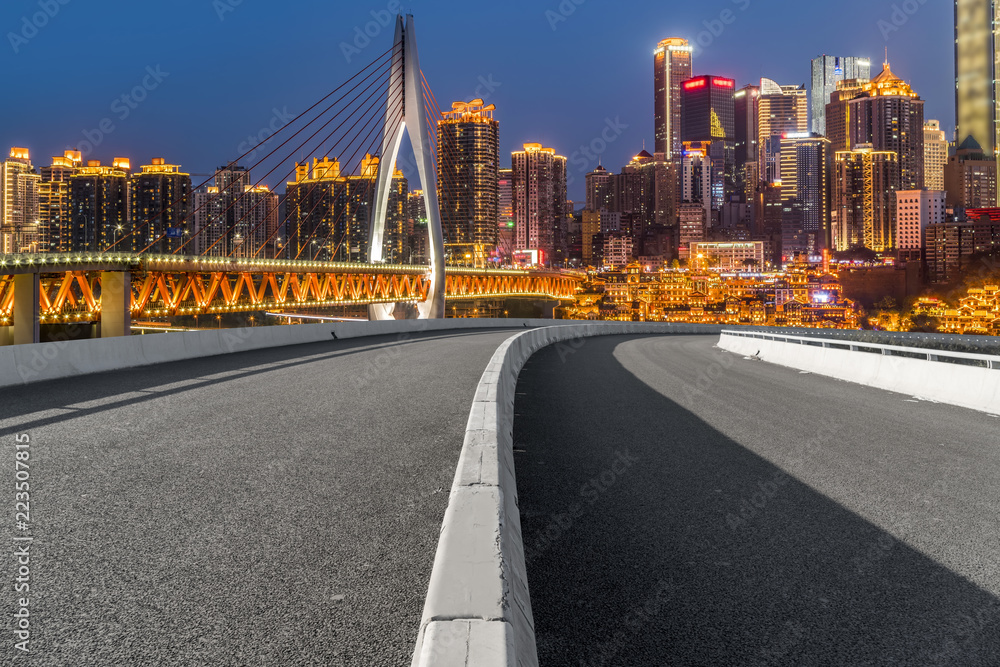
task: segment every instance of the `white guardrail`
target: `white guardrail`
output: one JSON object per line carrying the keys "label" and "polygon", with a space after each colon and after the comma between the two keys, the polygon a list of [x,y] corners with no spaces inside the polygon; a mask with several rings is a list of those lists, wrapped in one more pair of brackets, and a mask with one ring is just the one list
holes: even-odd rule
{"label": "white guardrail", "polygon": [[513,455],[513,411],[516,385],[520,370],[534,352],[551,344],[593,336],[625,334],[719,334],[720,326],[602,322],[545,327],[517,334],[504,342],[494,354],[481,379],[470,412],[465,439],[446,510],[412,663],[412,667],[536,667],[538,663],[519,515]]}
{"label": "white guardrail", "polygon": [[910,395],[917,398],[951,404],[1000,415],[1000,371],[1000,356],[929,348],[882,344],[755,331],[722,329],[719,342],[720,348],[773,363],[853,382]]}

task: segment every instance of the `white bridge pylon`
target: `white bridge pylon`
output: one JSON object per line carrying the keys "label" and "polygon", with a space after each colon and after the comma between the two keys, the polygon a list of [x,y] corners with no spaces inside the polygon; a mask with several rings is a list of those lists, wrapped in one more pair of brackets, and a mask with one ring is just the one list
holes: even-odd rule
{"label": "white bridge pylon", "polygon": [[[375,205],[370,227],[368,259],[371,264],[384,262],[383,249],[386,220],[393,174],[404,131],[408,134],[412,147],[422,189],[428,222],[430,266],[430,290],[426,301],[416,304],[420,319],[441,318],[445,317],[445,278],[443,234],[437,195],[436,180],[430,151],[436,151],[436,147],[430,146],[421,75],[416,44],[413,15],[399,16],[397,20],[392,57],[392,65],[384,125],[382,145],[378,167]],[[369,320],[392,320],[395,303],[369,305]]]}

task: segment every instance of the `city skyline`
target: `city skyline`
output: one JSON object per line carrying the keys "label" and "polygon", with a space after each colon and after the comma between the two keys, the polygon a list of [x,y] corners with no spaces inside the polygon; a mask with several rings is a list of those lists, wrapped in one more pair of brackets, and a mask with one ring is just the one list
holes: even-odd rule
{"label": "city skyline", "polygon": [[[85,15],[66,3],[34,34],[22,23],[22,13],[38,7],[4,8],[2,18],[9,27],[7,59],[15,88],[33,93],[33,100],[10,109],[1,135],[9,146],[27,146],[38,164],[93,137],[101,139],[88,157],[106,163],[119,154],[139,163],[159,155],[189,171],[196,182],[253,145],[249,140],[280,126],[372,59],[391,43],[391,32],[378,21],[398,9],[414,13],[421,36],[423,69],[437,97],[442,100],[482,98],[497,106],[502,166],[524,142],[539,141],[568,157],[568,195],[576,202],[583,199],[584,175],[600,161],[612,170],[624,165],[644,146],[653,147],[651,56],[663,37],[686,36],[695,47],[693,75],[715,74],[736,79],[737,88],[765,77],[787,85],[809,84],[810,60],[823,53],[858,54],[880,63],[887,45],[894,71],[920,91],[927,104],[926,118],[938,118],[950,139],[954,124],[952,8],[923,5],[910,16],[852,1],[842,7],[851,20],[838,16],[823,20],[833,38],[818,40],[789,28],[808,25],[816,10],[808,7],[793,17],[777,11],[777,3],[740,1],[666,10],[651,3],[635,3],[621,22],[605,26],[607,9],[581,3],[567,16],[558,6],[512,3],[503,14],[485,20],[479,9],[464,11],[459,19],[450,9],[423,2],[335,8],[309,2],[295,3],[317,17],[304,26],[299,12],[274,12],[274,21],[260,22],[261,9],[224,0],[216,3],[178,3],[192,11],[143,6]],[[122,57],[95,77],[92,67],[68,57],[72,35],[84,32],[95,46],[107,42],[136,57]],[[516,53],[500,48],[469,59],[450,56],[476,44],[504,44],[494,38],[515,26],[531,46]],[[784,39],[782,49],[747,48],[747,41],[765,30]],[[610,119],[619,131],[599,154],[579,150],[604,132]],[[554,88],[549,76],[526,76],[528,61],[551,61],[550,71],[562,77]],[[240,64],[219,86],[218,61],[237,52]],[[195,47],[149,51],[148,44],[181,39]],[[153,23],[154,38],[146,31],[140,45],[127,26]],[[294,43],[293,29],[309,33],[290,58],[285,43]],[[596,34],[603,35],[598,48],[579,48]],[[138,86],[142,103],[120,99]],[[588,112],[566,114],[566,107],[587,104]],[[110,133],[99,130],[104,117],[115,127]],[[375,35],[359,50],[365,28]],[[339,27],[321,30],[324,15]],[[601,96],[586,92],[599,79]],[[272,176],[271,187],[283,191],[281,179]]]}

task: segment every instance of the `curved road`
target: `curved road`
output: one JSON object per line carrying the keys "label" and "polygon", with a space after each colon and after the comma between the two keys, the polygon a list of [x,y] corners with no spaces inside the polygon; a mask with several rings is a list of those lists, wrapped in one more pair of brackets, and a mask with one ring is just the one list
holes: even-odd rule
{"label": "curved road", "polygon": [[614,337],[586,339],[580,347],[554,346],[535,354],[521,374],[515,408],[515,455],[529,583],[541,665],[1000,665],[1000,447],[998,418],[751,360],[714,348],[717,337]]}
{"label": "curved road", "polygon": [[[496,330],[357,339],[256,351],[43,383],[2,392],[0,484],[9,492],[4,541],[13,545],[15,434],[30,434],[30,502],[33,542],[30,548],[30,660],[35,665],[408,665],[474,389],[494,350],[512,332]],[[15,609],[10,551],[3,557],[3,609]],[[3,665],[16,656],[12,631],[5,640]]]}

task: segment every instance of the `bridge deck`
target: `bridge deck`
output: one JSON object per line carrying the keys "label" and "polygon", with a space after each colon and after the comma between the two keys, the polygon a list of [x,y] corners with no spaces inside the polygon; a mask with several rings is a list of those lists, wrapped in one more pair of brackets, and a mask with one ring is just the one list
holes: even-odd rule
{"label": "bridge deck", "polygon": [[[494,350],[511,333],[497,330],[359,339],[251,352],[50,382],[2,392],[2,436],[9,446],[0,466],[3,479],[14,480],[13,434],[31,434],[32,532],[32,664],[98,664],[274,664],[387,665],[408,663],[418,628],[441,523],[475,386]],[[8,521],[3,534],[9,546],[13,531]]]}
{"label": "bridge deck", "polygon": [[535,355],[522,372],[515,409],[515,454],[526,559],[541,664],[605,665],[928,664],[1000,665],[1000,572],[995,557],[1000,538],[1000,454],[995,417],[750,360],[712,348],[717,337],[639,338],[589,338],[579,350],[550,348]]}

